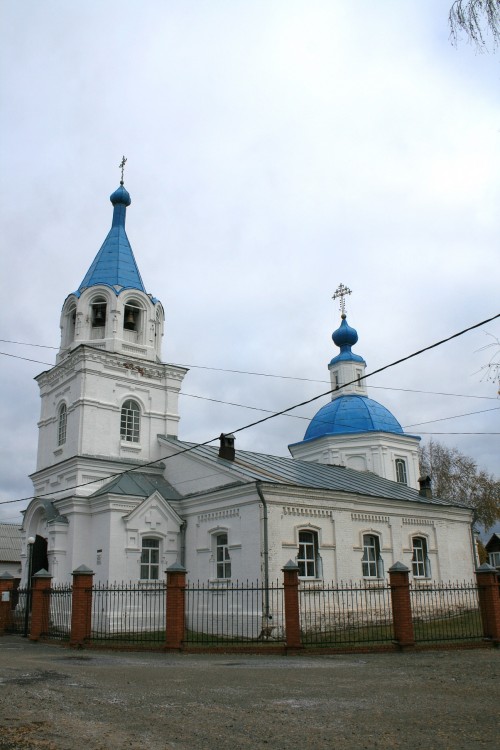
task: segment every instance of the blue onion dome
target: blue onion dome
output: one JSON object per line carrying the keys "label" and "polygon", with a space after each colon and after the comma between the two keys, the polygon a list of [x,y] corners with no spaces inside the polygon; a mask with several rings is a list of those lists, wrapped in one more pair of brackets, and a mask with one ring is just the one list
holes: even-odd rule
{"label": "blue onion dome", "polygon": [[336,346],[340,347],[340,353],[331,360],[330,365],[335,364],[340,361],[354,361],[366,364],[362,357],[352,352],[351,347],[358,342],[358,334],[356,330],[348,325],[345,314],[342,314],[342,321],[340,327],[333,332],[332,339]]}
{"label": "blue onion dome", "polygon": [[124,187],[121,182],[120,185],[111,195],[110,200],[114,207],[117,204],[122,204],[128,207],[131,203],[131,199],[128,191]]}
{"label": "blue onion dome", "polygon": [[340,327],[333,332],[332,339],[336,346],[340,348],[354,346],[358,340],[358,334],[356,330],[348,325],[345,314],[342,314],[342,321]]}
{"label": "blue onion dome", "polygon": [[344,395],[336,398],[321,408],[312,419],[304,436],[304,440],[310,440],[327,435],[337,435],[353,433],[380,432],[404,434],[403,430],[399,422],[388,409],[379,403],[363,395]]}

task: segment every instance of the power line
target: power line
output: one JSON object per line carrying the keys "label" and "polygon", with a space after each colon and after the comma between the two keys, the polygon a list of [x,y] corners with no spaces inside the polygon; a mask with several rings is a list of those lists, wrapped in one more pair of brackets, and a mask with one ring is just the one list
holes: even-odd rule
{"label": "power line", "polygon": [[52,349],[57,351],[59,347],[56,347],[47,345],[43,345],[26,342],[21,342],[12,340],[0,339],[0,343],[9,343],[19,345],[35,347]]}
{"label": "power line", "polygon": [[467,333],[499,317],[499,313],[492,317],[479,323],[473,325],[454,334],[395,361],[351,381],[335,389],[331,389],[323,393],[268,416],[240,428],[230,431],[234,434],[267,421],[278,416],[285,414],[295,409],[313,402],[335,391],[353,384],[358,383],[397,365],[410,360],[426,352],[438,347]]}
{"label": "power line", "polygon": [[[185,364],[181,365],[169,363],[161,363],[179,367],[193,369],[202,369],[206,370],[271,378],[297,381],[301,382],[324,383],[328,383],[331,381],[303,377],[246,371],[189,364]],[[497,397],[468,394],[461,394],[442,392],[429,391],[418,389],[401,388],[395,387],[370,385],[370,388],[391,391],[398,391],[403,392],[461,398],[470,398],[486,400],[493,400],[498,401]],[[55,363],[50,363],[43,361],[32,359],[9,353],[0,351],[0,355],[25,361],[36,363],[53,367]],[[20,344],[23,342],[18,342],[0,339],[0,341],[11,343]],[[35,344],[26,344],[26,346],[43,346]],[[56,349],[56,347],[47,347],[46,348]],[[231,403],[221,401],[219,403]]]}
{"label": "power line", "polygon": [[494,408],[483,410],[471,412],[463,414],[440,418],[423,422],[405,425],[405,429],[411,427],[443,421],[479,414],[481,414],[492,411],[500,410],[500,407],[494,407]]}
{"label": "power line", "polygon": [[19,359],[25,361],[41,364],[46,365],[53,367],[55,363],[49,363],[16,355],[4,352],[0,352],[0,355],[5,356],[12,358]]}
{"label": "power line", "polygon": [[[287,408],[269,415],[239,428],[230,431],[233,435],[282,415],[286,414],[295,409],[313,402],[333,392],[367,379],[379,373],[427,352],[463,335],[495,319],[500,317],[500,312],[494,316],[471,326],[397,360],[359,378],[354,379],[335,389],[331,389],[325,392]],[[147,467],[191,451],[214,442],[220,436],[216,436],[203,442],[197,443],[170,456],[166,456],[130,469],[83,483],[38,495],[38,497],[61,494],[81,487],[106,481]],[[34,496],[17,499],[19,500],[0,501],[0,505],[31,500]]]}

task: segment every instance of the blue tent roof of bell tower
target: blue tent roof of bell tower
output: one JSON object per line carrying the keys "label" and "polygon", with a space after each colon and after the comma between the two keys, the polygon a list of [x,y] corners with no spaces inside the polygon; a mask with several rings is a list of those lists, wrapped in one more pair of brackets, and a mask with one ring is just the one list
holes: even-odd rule
{"label": "blue tent roof of bell tower", "polygon": [[146,292],[132,249],[125,230],[126,208],[131,203],[130,194],[122,185],[109,197],[114,207],[112,226],[105,240],[75,294],[78,298],[86,288],[98,285],[104,285],[109,287],[118,295],[123,289],[134,289]]}

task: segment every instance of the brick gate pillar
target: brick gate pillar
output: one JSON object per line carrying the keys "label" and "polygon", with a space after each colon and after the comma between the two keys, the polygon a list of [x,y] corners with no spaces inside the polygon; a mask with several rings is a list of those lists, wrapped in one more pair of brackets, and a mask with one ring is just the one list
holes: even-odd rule
{"label": "brick gate pillar", "polygon": [[32,594],[31,625],[29,639],[36,641],[43,635],[48,634],[49,628],[50,600],[50,592],[52,577],[50,573],[43,568],[32,577]]}
{"label": "brick gate pillar", "polygon": [[411,605],[409,579],[409,570],[403,563],[397,562],[389,569],[389,579],[391,591],[391,598],[393,614],[393,622],[395,642],[402,648],[413,646],[415,641]]}
{"label": "brick gate pillar", "polygon": [[12,604],[12,598],[14,586],[14,578],[9,572],[5,572],[0,575],[0,636],[4,635],[5,630],[10,623]]}
{"label": "brick gate pillar", "polygon": [[484,562],[476,571],[476,577],[478,586],[479,602],[483,628],[483,633],[485,638],[489,639],[497,646],[500,642],[500,592],[496,570],[488,564]]}
{"label": "brick gate pillar", "polygon": [[299,649],[303,648],[300,629],[299,592],[298,594],[299,583],[298,576],[299,569],[296,563],[290,560],[282,569],[284,577],[283,583],[284,587],[285,628],[287,649]]}
{"label": "brick gate pillar", "polygon": [[91,635],[92,615],[92,589],[94,572],[83,564],[72,572],[72,600],[71,623],[70,646],[74,647],[78,647],[83,645],[90,640]]}
{"label": "brick gate pillar", "polygon": [[186,569],[178,563],[174,563],[167,570],[166,611],[166,639],[165,648],[168,650],[182,650],[185,630],[185,607]]}

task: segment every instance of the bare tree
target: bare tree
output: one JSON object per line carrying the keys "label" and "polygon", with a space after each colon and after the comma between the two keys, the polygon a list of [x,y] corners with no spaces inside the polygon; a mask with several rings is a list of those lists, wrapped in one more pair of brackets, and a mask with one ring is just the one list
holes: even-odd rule
{"label": "bare tree", "polygon": [[498,45],[500,38],[500,0],[454,0],[449,13],[449,22],[453,43],[457,44],[459,36],[463,33],[477,48],[482,50],[486,49],[488,40],[492,40],[494,46]]}
{"label": "bare tree", "polygon": [[473,520],[487,528],[491,527],[500,517],[500,482],[483,470],[478,469],[476,462],[456,449],[448,447],[432,439],[426,444],[420,448],[420,470],[422,474],[431,476],[434,494],[446,500],[456,501],[467,505],[474,511]]}

